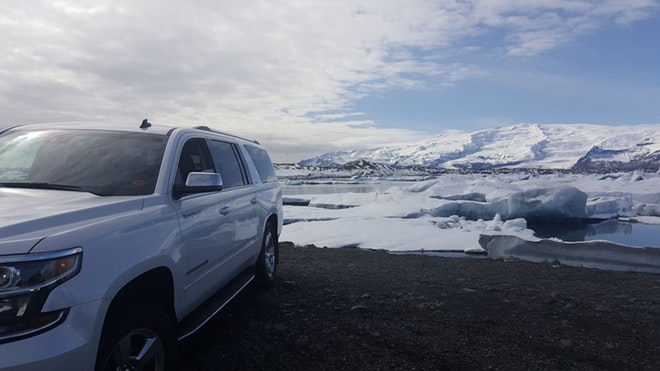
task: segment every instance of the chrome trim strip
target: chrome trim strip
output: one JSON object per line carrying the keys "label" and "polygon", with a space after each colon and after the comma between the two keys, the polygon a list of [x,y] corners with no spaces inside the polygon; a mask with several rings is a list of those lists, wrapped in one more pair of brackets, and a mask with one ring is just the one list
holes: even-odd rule
{"label": "chrome trim strip", "polygon": [[227,299],[224,303],[214,310],[210,316],[209,316],[197,326],[193,329],[186,333],[178,337],[178,341],[180,341],[195,333],[209,321],[219,312],[241,292],[242,292],[244,288],[250,284],[254,278],[253,274],[246,282]]}
{"label": "chrome trim strip", "polygon": [[0,255],[0,264],[8,263],[25,262],[35,261],[42,260],[47,260],[60,258],[80,253],[83,251],[82,247],[76,247],[74,248],[43,253],[30,253],[14,255]]}

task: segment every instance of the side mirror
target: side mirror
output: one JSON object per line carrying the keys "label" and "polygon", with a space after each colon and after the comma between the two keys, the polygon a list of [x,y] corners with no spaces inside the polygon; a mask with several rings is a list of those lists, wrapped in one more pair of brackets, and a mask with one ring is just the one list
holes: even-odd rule
{"label": "side mirror", "polygon": [[198,172],[190,172],[187,178],[185,185],[175,185],[173,191],[173,195],[176,200],[186,195],[191,194],[222,191],[223,186],[223,182],[220,174],[216,173]]}

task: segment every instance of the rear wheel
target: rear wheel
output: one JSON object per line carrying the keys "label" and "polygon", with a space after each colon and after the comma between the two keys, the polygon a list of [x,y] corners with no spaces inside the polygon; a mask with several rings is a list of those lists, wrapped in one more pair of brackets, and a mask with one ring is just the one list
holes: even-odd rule
{"label": "rear wheel", "polygon": [[96,366],[96,371],[123,370],[174,370],[176,359],[176,337],[173,323],[161,308],[152,304],[140,304],[132,308],[121,310],[110,315],[103,331]]}
{"label": "rear wheel", "polygon": [[272,286],[275,281],[279,256],[278,255],[278,248],[277,235],[271,222],[268,222],[265,229],[263,238],[261,251],[255,267],[255,280],[258,286],[265,288]]}

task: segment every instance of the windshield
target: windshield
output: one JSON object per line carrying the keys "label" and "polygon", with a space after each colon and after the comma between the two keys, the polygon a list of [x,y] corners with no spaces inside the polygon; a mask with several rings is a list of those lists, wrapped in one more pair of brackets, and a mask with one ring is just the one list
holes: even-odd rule
{"label": "windshield", "polygon": [[0,187],[46,188],[84,191],[102,195],[144,195],[153,193],[167,139],[165,135],[111,131],[73,130],[12,130],[0,135]]}

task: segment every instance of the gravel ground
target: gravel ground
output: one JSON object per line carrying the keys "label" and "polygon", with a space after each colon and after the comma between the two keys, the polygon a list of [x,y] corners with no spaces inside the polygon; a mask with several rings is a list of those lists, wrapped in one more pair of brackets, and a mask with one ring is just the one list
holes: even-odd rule
{"label": "gravel ground", "polygon": [[276,286],[264,293],[249,287],[198,333],[180,344],[179,370],[539,370],[660,370],[660,276],[655,275],[604,271],[558,265],[470,258],[445,258],[411,255],[392,255],[384,252],[353,249],[328,249],[280,244],[279,276]]}

